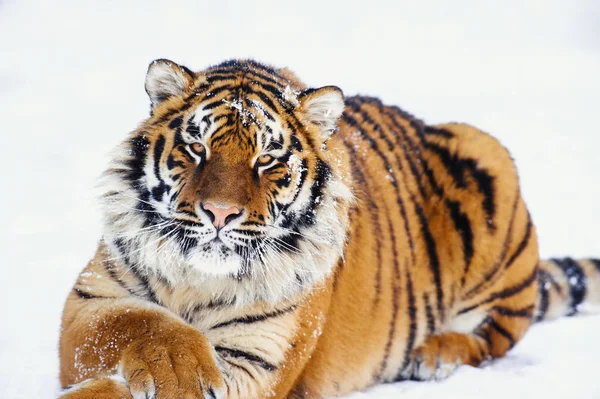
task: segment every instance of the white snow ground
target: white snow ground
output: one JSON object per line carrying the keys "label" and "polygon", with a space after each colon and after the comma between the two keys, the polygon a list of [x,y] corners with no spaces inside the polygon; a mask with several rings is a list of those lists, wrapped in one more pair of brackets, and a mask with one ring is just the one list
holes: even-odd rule
{"label": "white snow ground", "polygon": [[[597,121],[600,99],[600,4],[597,0],[477,1],[404,1],[334,2],[317,1],[257,3],[248,1],[177,2],[141,1],[100,2],[0,0],[0,148],[1,192],[0,263],[0,399],[55,397],[57,386],[57,340],[62,304],[79,270],[93,254],[99,235],[99,214],[94,202],[93,183],[105,164],[108,151],[148,113],[148,102],[143,89],[144,72],[151,59],[167,57],[196,69],[233,57],[249,57],[293,68],[310,86],[337,84],[348,93],[358,92],[380,96],[431,122],[465,120],[497,135],[511,150],[519,167],[525,196],[539,231],[542,255],[600,256],[599,215],[600,130]],[[600,398],[600,382],[598,375],[600,316],[580,316],[536,326],[508,356],[482,369],[463,368],[443,383],[403,383],[374,388],[351,398],[532,398]]]}

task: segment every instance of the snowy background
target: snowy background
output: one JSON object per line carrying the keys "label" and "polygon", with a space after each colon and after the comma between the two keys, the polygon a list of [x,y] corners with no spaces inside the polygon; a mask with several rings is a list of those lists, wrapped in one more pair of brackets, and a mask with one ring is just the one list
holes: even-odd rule
{"label": "snowy background", "polygon": [[[0,168],[2,175],[0,241],[0,399],[55,398],[57,386],[57,341],[62,304],[80,270],[93,254],[100,235],[98,210],[94,201],[94,182],[106,163],[106,155],[150,110],[143,86],[145,71],[150,60],[165,57],[197,69],[234,57],[248,57],[292,68],[310,86],[337,84],[348,94],[361,93],[379,96],[430,122],[466,121],[496,135],[511,150],[519,168],[525,197],[538,228],[542,256],[569,255],[600,257],[599,117],[600,105],[600,0],[428,1],[299,2],[167,1],[52,1],[0,0]],[[567,398],[600,398],[600,381],[598,374],[600,316],[582,316],[536,326],[508,356],[482,369],[464,368],[444,383],[406,383],[383,386],[350,397],[355,398]]]}

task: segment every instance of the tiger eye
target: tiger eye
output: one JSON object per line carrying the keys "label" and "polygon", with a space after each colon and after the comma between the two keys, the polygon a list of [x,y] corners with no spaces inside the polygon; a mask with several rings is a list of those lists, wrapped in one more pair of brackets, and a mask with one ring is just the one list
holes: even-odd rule
{"label": "tiger eye", "polygon": [[266,165],[270,163],[274,159],[273,156],[267,154],[259,156],[257,161],[259,165]]}
{"label": "tiger eye", "polygon": [[203,144],[199,143],[196,142],[196,143],[191,144],[190,147],[193,152],[199,155],[202,155],[205,151],[205,147]]}

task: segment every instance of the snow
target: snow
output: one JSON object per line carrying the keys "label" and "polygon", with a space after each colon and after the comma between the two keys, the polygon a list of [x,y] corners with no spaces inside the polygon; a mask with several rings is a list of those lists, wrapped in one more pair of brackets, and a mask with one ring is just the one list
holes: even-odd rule
{"label": "snow", "polygon": [[[0,113],[3,222],[0,226],[2,275],[0,337],[0,399],[55,398],[57,386],[57,342],[62,305],[78,273],[93,254],[100,234],[99,210],[94,199],[96,178],[107,163],[107,154],[149,112],[149,101],[144,91],[145,72],[152,59],[167,58],[196,69],[234,57],[250,57],[293,69],[309,86],[338,85],[349,95],[357,92],[378,96],[432,122],[464,120],[494,134],[510,149],[518,164],[525,196],[538,229],[542,256],[570,255],[600,257],[598,176],[600,171],[598,113],[600,102],[600,3],[596,0],[549,0],[482,2],[476,0],[419,2],[381,1],[339,3],[318,1],[282,2],[258,5],[249,1],[178,2],[141,1],[103,2],[0,0]],[[519,398],[534,397],[587,399],[600,397],[600,382],[596,375],[600,347],[597,343],[600,316],[582,316],[536,325],[508,356],[481,369],[463,367],[443,383],[402,383],[374,388],[350,398]]]}

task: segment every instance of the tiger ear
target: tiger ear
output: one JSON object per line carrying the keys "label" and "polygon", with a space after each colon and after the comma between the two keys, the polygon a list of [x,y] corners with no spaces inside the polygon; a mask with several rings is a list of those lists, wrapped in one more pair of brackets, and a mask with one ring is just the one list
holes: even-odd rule
{"label": "tiger ear", "polygon": [[152,108],[169,97],[180,95],[191,90],[194,80],[194,75],[192,71],[185,67],[166,59],[159,59],[154,61],[149,65],[145,81],[145,89],[151,101]]}
{"label": "tiger ear", "polygon": [[299,97],[300,107],[310,122],[320,126],[322,139],[325,140],[335,131],[338,121],[344,110],[345,104],[342,90],[335,86],[327,86],[317,89],[306,89]]}

